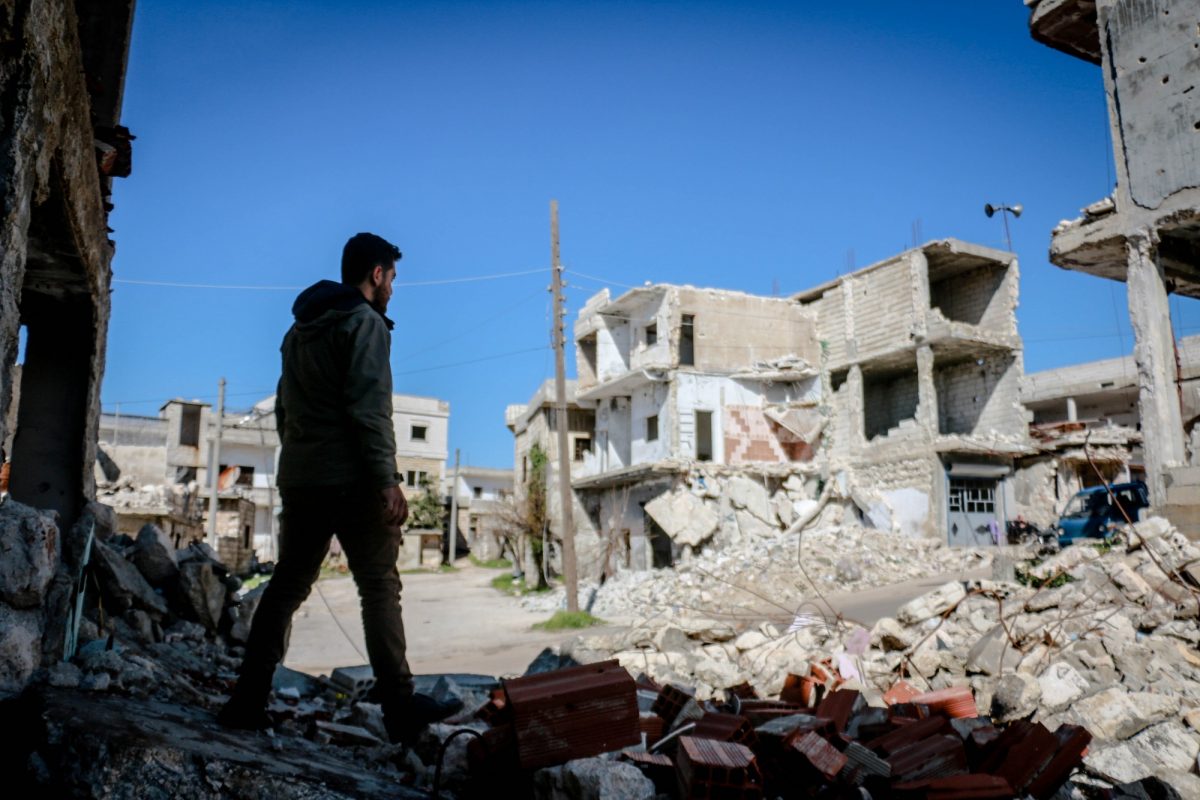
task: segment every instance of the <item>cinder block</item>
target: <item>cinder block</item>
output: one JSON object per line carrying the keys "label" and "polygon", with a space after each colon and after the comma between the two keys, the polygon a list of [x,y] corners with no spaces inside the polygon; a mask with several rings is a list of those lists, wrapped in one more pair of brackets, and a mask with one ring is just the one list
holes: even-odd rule
{"label": "cinder block", "polygon": [[1195,486],[1200,486],[1200,466],[1190,466],[1188,467],[1178,467],[1170,470],[1168,474],[1168,484],[1170,487]]}
{"label": "cinder block", "polygon": [[1200,506],[1200,485],[1173,485],[1167,490],[1166,503],[1170,506],[1186,506],[1193,505]]}
{"label": "cinder block", "polygon": [[1178,531],[1193,541],[1200,541],[1200,505],[1175,505],[1167,504],[1162,509],[1162,515],[1166,517]]}

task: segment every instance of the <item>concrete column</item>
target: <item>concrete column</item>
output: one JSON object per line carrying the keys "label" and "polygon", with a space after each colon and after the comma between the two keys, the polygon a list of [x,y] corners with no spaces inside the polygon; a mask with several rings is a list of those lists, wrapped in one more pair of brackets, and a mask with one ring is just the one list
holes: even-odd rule
{"label": "concrete column", "polygon": [[1072,397],[1066,398],[1067,420],[1071,422],[1077,421],[1078,417],[1076,400]]}
{"label": "concrete column", "polygon": [[860,365],[854,365],[849,368],[846,380],[846,384],[848,403],[847,411],[848,415],[847,426],[849,446],[856,451],[865,445],[865,412],[862,371]]}
{"label": "concrete column", "polygon": [[1154,245],[1147,233],[1129,238],[1127,242],[1128,275],[1127,284],[1130,318],[1135,337],[1134,357],[1138,372],[1139,404],[1148,486],[1152,506],[1159,509],[1166,501],[1165,473],[1169,467],[1185,464],[1184,436],[1176,380],[1173,343],[1167,293]]}
{"label": "concrete column", "polygon": [[934,355],[930,345],[922,345],[917,348],[916,353],[918,388],[917,422],[931,436],[936,436],[938,432],[938,405],[936,387],[934,377]]}

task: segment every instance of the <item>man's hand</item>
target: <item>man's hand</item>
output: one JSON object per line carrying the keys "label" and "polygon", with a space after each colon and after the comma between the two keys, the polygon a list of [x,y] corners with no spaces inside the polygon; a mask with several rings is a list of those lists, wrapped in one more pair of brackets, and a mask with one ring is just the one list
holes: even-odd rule
{"label": "man's hand", "polygon": [[389,525],[400,526],[405,522],[408,516],[408,508],[406,498],[398,485],[392,485],[381,490],[381,498],[384,508],[384,519]]}

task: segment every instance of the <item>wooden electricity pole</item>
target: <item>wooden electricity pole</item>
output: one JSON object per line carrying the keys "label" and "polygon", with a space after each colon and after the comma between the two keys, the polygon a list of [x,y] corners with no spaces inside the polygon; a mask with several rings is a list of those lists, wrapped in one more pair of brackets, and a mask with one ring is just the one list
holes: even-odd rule
{"label": "wooden electricity pole", "polygon": [[560,497],[560,509],[563,567],[568,611],[575,612],[579,611],[576,561],[573,520],[573,505],[570,473],[571,455],[569,451],[569,413],[566,395],[565,376],[565,310],[563,306],[563,283],[559,252],[558,206],[556,200],[550,200],[551,228],[553,315],[552,332],[555,350],[557,423],[557,436],[559,463],[558,478]]}
{"label": "wooden electricity pole", "polygon": [[219,503],[220,465],[220,455],[223,427],[223,420],[226,382],[223,376],[219,382],[219,390],[215,421],[215,431],[211,441],[210,450],[210,488],[209,509],[206,540],[215,551],[218,547],[217,529],[216,525]]}

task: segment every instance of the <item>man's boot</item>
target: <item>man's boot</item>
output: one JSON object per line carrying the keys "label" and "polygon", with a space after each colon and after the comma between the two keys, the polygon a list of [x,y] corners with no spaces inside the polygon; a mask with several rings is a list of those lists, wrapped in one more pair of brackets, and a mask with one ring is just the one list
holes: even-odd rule
{"label": "man's boot", "polygon": [[224,727],[243,730],[265,730],[272,727],[273,723],[267,713],[266,707],[271,689],[271,674],[264,680],[263,676],[243,673],[239,678],[230,698],[218,713],[216,721]]}
{"label": "man's boot", "polygon": [[411,746],[415,744],[421,732],[431,724],[445,719],[463,708],[463,702],[457,698],[446,701],[440,701],[423,694],[414,694],[407,698],[399,700],[384,700],[380,703],[384,716],[385,726],[392,742]]}

